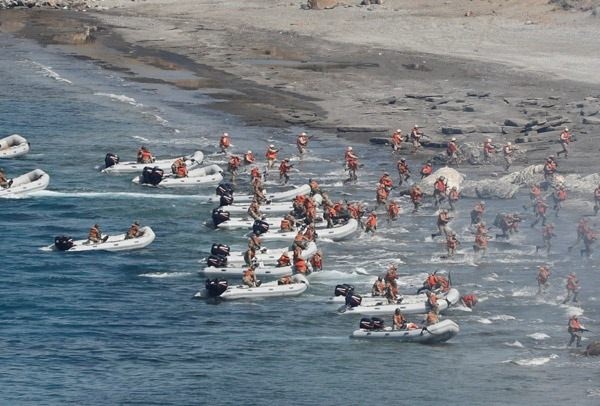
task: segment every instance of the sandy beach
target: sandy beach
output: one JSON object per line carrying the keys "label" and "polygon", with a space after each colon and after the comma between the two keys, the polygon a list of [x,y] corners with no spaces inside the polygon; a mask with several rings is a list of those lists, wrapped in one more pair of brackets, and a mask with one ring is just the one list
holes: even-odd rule
{"label": "sandy beach", "polygon": [[[598,124],[600,81],[596,74],[600,67],[598,18],[587,12],[562,9],[543,0],[530,1],[448,2],[426,1],[418,2],[391,0],[382,5],[358,6],[359,1],[347,1],[330,10],[303,10],[304,1],[179,1],[167,0],[127,1],[105,0],[85,12],[53,10],[11,10],[0,13],[0,29],[48,43],[62,43],[72,53],[99,61],[103,66],[130,73],[130,81],[164,81],[182,89],[214,96],[213,108],[240,116],[248,125],[295,126],[334,134],[355,141],[366,141],[374,137],[387,137],[396,127],[407,131],[417,122],[438,147],[451,133],[461,142],[479,143],[490,136],[498,145],[510,140],[526,144],[527,159],[539,159],[555,150],[559,131],[567,124],[575,134],[574,158],[593,158],[597,152],[595,133]],[[92,27],[89,38],[73,46],[72,34],[85,34],[85,27]],[[183,74],[172,80],[160,72],[179,71]],[[560,170],[575,171],[566,160]],[[578,169],[586,171],[584,162],[578,159]],[[155,75],[143,66],[153,66]]]}

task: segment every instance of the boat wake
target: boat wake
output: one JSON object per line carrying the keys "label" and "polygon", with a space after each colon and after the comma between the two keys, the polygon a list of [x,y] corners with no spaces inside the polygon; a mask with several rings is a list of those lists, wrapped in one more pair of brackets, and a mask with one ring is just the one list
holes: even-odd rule
{"label": "boat wake", "polygon": [[538,357],[526,359],[511,360],[503,361],[503,363],[511,363],[520,366],[540,366],[545,364],[549,362],[553,359],[559,358],[559,356],[555,354],[551,354],[550,356],[546,357]]}
{"label": "boat wake", "polygon": [[539,341],[544,340],[550,338],[550,336],[544,333],[541,333],[537,332],[535,333],[529,334],[526,336],[534,340]]}
{"label": "boat wake", "polygon": [[115,199],[141,199],[139,198],[148,199],[164,199],[168,200],[175,199],[197,201],[201,200],[199,196],[193,195],[160,194],[150,194],[126,192],[64,192],[45,190],[32,193],[30,196],[37,197],[68,198],[92,198]]}
{"label": "boat wake", "polygon": [[174,278],[188,276],[194,274],[191,272],[155,272],[151,273],[146,273],[138,275],[141,277],[156,278]]}
{"label": "boat wake", "polygon": [[509,347],[520,348],[524,348],[524,345],[520,342],[517,340],[514,341],[510,343],[508,342],[504,342],[503,344]]}

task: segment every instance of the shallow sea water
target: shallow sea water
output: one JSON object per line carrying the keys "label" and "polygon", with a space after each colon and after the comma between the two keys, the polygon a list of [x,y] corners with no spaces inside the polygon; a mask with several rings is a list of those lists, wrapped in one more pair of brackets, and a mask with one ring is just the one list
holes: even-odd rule
{"label": "shallow sea water", "polygon": [[[160,157],[203,150],[208,162],[224,163],[224,157],[214,153],[219,132],[230,131],[237,153],[252,147],[260,158],[268,142],[283,145],[282,156],[293,156],[295,135],[302,129],[245,128],[238,119],[203,108],[208,98],[202,94],[156,85],[132,83],[89,62],[79,60],[54,49],[0,35],[0,134],[22,133],[32,143],[32,152],[23,159],[0,162],[10,176],[41,168],[52,176],[48,190],[24,199],[0,200],[0,250],[3,259],[0,268],[0,398],[4,404],[363,404],[377,402],[407,404],[541,404],[566,401],[592,405],[599,404],[600,361],[577,356],[566,349],[568,314],[582,311],[584,323],[592,330],[598,330],[598,259],[567,255],[565,247],[574,240],[578,210],[566,208],[554,221],[558,231],[555,253],[548,258],[535,254],[534,245],[540,242],[539,229],[530,230],[528,219],[508,250],[492,247],[487,258],[477,262],[471,255],[467,216],[475,200],[461,200],[452,228],[462,237],[464,256],[450,261],[441,260],[443,245],[430,242],[435,222],[432,209],[423,209],[423,216],[410,216],[408,200],[399,199],[406,213],[391,226],[382,221],[375,237],[360,234],[344,242],[322,242],[326,271],[312,276],[309,292],[299,298],[212,305],[190,299],[204,280],[196,273],[213,242],[223,242],[241,250],[246,243],[239,232],[211,231],[202,225],[213,209],[197,196],[213,194],[213,187],[190,192],[154,190],[133,185],[130,176],[109,177],[98,172],[106,152],[112,151],[128,160],[142,143]],[[477,292],[482,302],[473,312],[453,310],[446,316],[460,323],[461,333],[446,345],[428,346],[356,341],[347,338],[358,325],[358,316],[340,316],[325,302],[337,283],[349,282],[364,292],[391,261],[399,263],[403,292],[410,294],[433,269],[449,272],[460,293]],[[334,199],[364,200],[373,206],[375,183],[384,169],[395,175],[394,158],[386,148],[368,145],[354,145],[364,164],[358,184],[342,187],[343,140],[315,133],[309,157],[297,162],[291,183],[300,184],[315,176]],[[82,239],[91,225],[98,221],[107,234],[123,232],[134,219],[153,227],[157,236],[155,242],[145,250],[121,253],[63,254],[38,251],[62,233]],[[576,271],[582,284],[580,308],[560,305],[566,273]],[[547,261],[552,266],[551,286],[547,294],[536,296],[536,266]],[[488,201],[488,225],[497,211],[520,210],[527,198],[525,191],[515,201]],[[409,157],[415,172],[421,162]]]}

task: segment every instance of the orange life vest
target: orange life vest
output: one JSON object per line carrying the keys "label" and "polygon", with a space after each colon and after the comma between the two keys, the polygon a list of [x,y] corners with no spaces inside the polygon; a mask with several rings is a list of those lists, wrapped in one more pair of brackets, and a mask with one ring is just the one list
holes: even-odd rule
{"label": "orange life vest", "polygon": [[241,161],[239,157],[235,156],[231,156],[229,159],[228,163],[231,169],[237,169],[239,166]]}
{"label": "orange life vest", "polygon": [[420,189],[413,188],[412,190],[411,188],[410,195],[411,199],[413,202],[417,202],[421,200],[423,195]]}
{"label": "orange life vest", "polygon": [[456,249],[458,245],[457,240],[453,238],[449,238],[448,240],[447,238],[447,248],[454,249]]}
{"label": "orange life vest", "polygon": [[291,262],[289,257],[286,252],[279,257],[277,264],[278,267],[289,266]]}
{"label": "orange life vest", "polygon": [[577,285],[577,280],[575,276],[568,276],[567,279],[567,283],[566,288],[569,290],[576,290],[578,286]]}
{"label": "orange life vest", "polygon": [[94,227],[92,227],[89,232],[88,237],[90,239],[99,239],[100,237],[100,233],[98,229]]}
{"label": "orange life vest", "polygon": [[376,229],[377,225],[377,217],[373,214],[371,214],[368,218],[366,224],[367,228],[372,229]]}
{"label": "orange life vest", "polygon": [[230,140],[228,136],[221,136],[220,141],[220,146],[226,148],[230,147]]}
{"label": "orange life vest", "polygon": [[401,174],[405,174],[409,172],[409,168],[407,163],[405,162],[399,161],[397,167],[399,173]]}
{"label": "orange life vest", "polygon": [[188,170],[186,165],[184,164],[179,166],[178,166],[176,170],[176,176],[179,177],[187,177],[188,175]]}
{"label": "orange life vest", "polygon": [[304,147],[308,144],[308,137],[304,136],[300,135],[302,136],[298,136],[297,141],[297,145]]}
{"label": "orange life vest", "polygon": [[383,185],[383,186],[387,188],[391,188],[393,186],[393,182],[391,178],[388,176],[385,175],[380,178],[379,183]]}
{"label": "orange life vest", "polygon": [[495,148],[492,143],[488,142],[485,142],[483,148],[485,153],[489,154],[495,152]]}
{"label": "orange life vest", "polygon": [[268,148],[270,149],[267,149],[265,156],[267,160],[275,160],[277,157],[277,150]]}
{"label": "orange life vest", "polygon": [[152,154],[149,151],[145,150],[141,150],[139,154],[140,154],[140,160],[147,163],[150,162],[152,162],[153,158]]}
{"label": "orange life vest", "polygon": [[377,190],[376,195],[377,201],[380,202],[387,200],[388,194],[388,193],[386,189],[382,187],[379,187]]}
{"label": "orange life vest", "polygon": [[475,238],[475,244],[479,247],[486,247],[488,246],[488,242],[487,238],[485,234],[478,234]]}
{"label": "orange life vest", "polygon": [[259,169],[257,167],[253,167],[255,168],[252,168],[250,174],[253,179],[256,179],[261,177],[261,175]]}
{"label": "orange life vest", "polygon": [[300,273],[305,274],[308,270],[306,263],[306,262],[303,258],[299,257],[298,257],[294,259],[294,267],[296,272]]}
{"label": "orange life vest", "polygon": [[280,163],[279,170],[280,174],[285,174],[290,170],[291,166],[286,163],[287,162],[283,161]]}
{"label": "orange life vest", "polygon": [[571,138],[571,134],[569,132],[565,131],[563,131],[560,135],[560,140],[563,142],[568,144],[569,143]]}
{"label": "orange life vest", "polygon": [[437,279],[435,275],[432,274],[427,277],[426,282],[427,286],[431,288],[435,288],[437,285]]}
{"label": "orange life vest", "polygon": [[322,256],[318,253],[317,253],[311,257],[310,262],[314,270],[322,270]]}
{"label": "orange life vest", "polygon": [[538,201],[536,204],[536,212],[542,215],[545,214],[547,207],[547,205],[542,201]]}
{"label": "orange life vest", "polygon": [[574,331],[578,331],[582,329],[580,322],[576,319],[572,318],[569,320],[569,324],[568,326],[570,330]]}

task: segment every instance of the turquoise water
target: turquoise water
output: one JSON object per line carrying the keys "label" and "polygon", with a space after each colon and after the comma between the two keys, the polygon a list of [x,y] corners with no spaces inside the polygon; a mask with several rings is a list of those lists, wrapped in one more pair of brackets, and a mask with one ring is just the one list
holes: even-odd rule
{"label": "turquoise water", "polygon": [[[565,348],[567,315],[580,309],[559,305],[567,271],[576,270],[582,283],[581,304],[586,326],[598,331],[597,260],[564,255],[564,247],[573,241],[579,205],[568,206],[555,221],[559,233],[555,254],[548,258],[535,255],[533,245],[540,242],[539,231],[529,229],[527,220],[514,245],[504,252],[493,247],[487,260],[476,265],[469,255],[450,263],[441,260],[442,246],[426,241],[434,228],[434,217],[402,215],[397,224],[382,223],[375,237],[361,235],[344,242],[321,242],[327,271],[311,277],[311,290],[299,298],[212,305],[190,299],[204,281],[196,273],[213,242],[227,243],[241,250],[245,242],[237,232],[213,232],[202,225],[212,209],[197,196],[212,194],[212,187],[193,193],[151,190],[131,184],[131,176],[109,177],[98,172],[106,152],[117,152],[123,159],[132,158],[141,143],[162,157],[203,149],[209,162],[225,163],[215,151],[219,132],[230,131],[238,153],[252,147],[260,158],[268,142],[284,145],[283,155],[293,156],[295,135],[300,129],[245,128],[237,119],[205,109],[206,96],[163,86],[130,83],[117,74],[48,48],[0,35],[0,134],[21,133],[32,143],[32,152],[23,159],[0,163],[10,176],[41,168],[52,176],[49,190],[26,199],[0,200],[0,250],[3,259],[0,269],[0,398],[3,404],[368,404],[541,404],[565,401],[596,405],[600,400],[598,361],[575,356]],[[349,340],[348,336],[358,325],[358,317],[335,315],[335,307],[323,304],[337,283],[352,282],[361,291],[368,290],[373,279],[392,261],[399,263],[403,292],[411,293],[430,270],[452,271],[453,281],[462,293],[476,291],[482,300],[473,313],[454,311],[447,315],[461,325],[461,333],[448,344],[433,347]],[[380,146],[354,145],[365,164],[358,184],[344,188],[341,161],[345,144],[339,139],[315,133],[309,158],[296,162],[291,182],[299,184],[314,176],[335,199],[359,199],[374,204],[374,184],[384,169],[395,175],[392,156]],[[108,234],[122,233],[134,219],[153,227],[157,237],[153,244],[140,252],[82,254],[48,253],[38,250],[63,233],[81,239],[97,221]],[[465,253],[469,254],[468,214],[475,201],[460,201],[458,218],[451,226],[463,237]],[[535,268],[546,261],[554,269],[548,294],[536,297]],[[515,201],[489,201],[488,224],[498,210],[521,209],[526,193]],[[410,158],[413,168],[420,163]]]}

